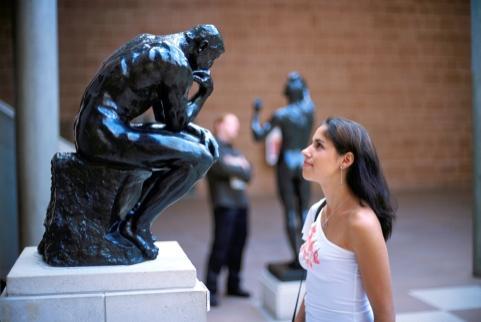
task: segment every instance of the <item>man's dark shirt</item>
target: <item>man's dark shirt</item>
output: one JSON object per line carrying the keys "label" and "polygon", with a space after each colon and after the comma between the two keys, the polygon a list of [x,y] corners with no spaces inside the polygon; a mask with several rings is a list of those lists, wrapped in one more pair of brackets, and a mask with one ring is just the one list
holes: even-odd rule
{"label": "man's dark shirt", "polygon": [[211,203],[213,207],[244,208],[248,207],[248,202],[245,187],[251,178],[251,168],[250,166],[246,169],[238,165],[231,165],[225,162],[224,157],[227,156],[231,156],[236,157],[243,156],[240,151],[236,149],[231,145],[223,142],[218,138],[216,138],[219,145],[219,160],[212,166],[207,175],[208,180]]}

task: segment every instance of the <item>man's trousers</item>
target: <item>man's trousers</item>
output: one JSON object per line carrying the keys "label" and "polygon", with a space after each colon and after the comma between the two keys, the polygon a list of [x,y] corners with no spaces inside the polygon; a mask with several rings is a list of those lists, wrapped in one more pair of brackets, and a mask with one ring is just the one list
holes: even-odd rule
{"label": "man's trousers", "polygon": [[242,256],[248,233],[248,208],[243,208],[214,207],[214,237],[212,243],[211,251],[208,262],[206,281],[206,285],[211,293],[217,294],[217,281],[219,273],[224,266],[228,269],[227,291],[234,292],[240,288],[240,274],[242,263]]}

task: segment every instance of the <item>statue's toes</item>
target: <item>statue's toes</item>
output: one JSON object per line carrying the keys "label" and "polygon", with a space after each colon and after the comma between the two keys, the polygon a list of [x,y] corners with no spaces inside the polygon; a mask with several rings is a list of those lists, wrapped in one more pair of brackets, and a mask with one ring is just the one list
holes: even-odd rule
{"label": "statue's toes", "polygon": [[144,248],[143,251],[145,257],[149,259],[155,259],[157,257],[159,249],[154,245],[153,245],[150,247]]}

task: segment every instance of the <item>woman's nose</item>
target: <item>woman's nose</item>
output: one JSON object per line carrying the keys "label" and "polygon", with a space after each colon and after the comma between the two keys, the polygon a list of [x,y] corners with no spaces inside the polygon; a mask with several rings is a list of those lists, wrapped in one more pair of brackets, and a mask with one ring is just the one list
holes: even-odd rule
{"label": "woman's nose", "polygon": [[306,159],[309,155],[308,152],[309,147],[306,147],[306,148],[302,150],[302,153]]}

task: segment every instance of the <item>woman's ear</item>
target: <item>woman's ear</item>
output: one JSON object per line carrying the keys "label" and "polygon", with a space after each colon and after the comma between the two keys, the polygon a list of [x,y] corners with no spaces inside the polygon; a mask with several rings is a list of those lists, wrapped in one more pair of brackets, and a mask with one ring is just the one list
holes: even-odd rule
{"label": "woman's ear", "polygon": [[342,156],[342,158],[341,165],[343,169],[346,169],[351,166],[354,162],[354,155],[352,152],[348,152]]}

